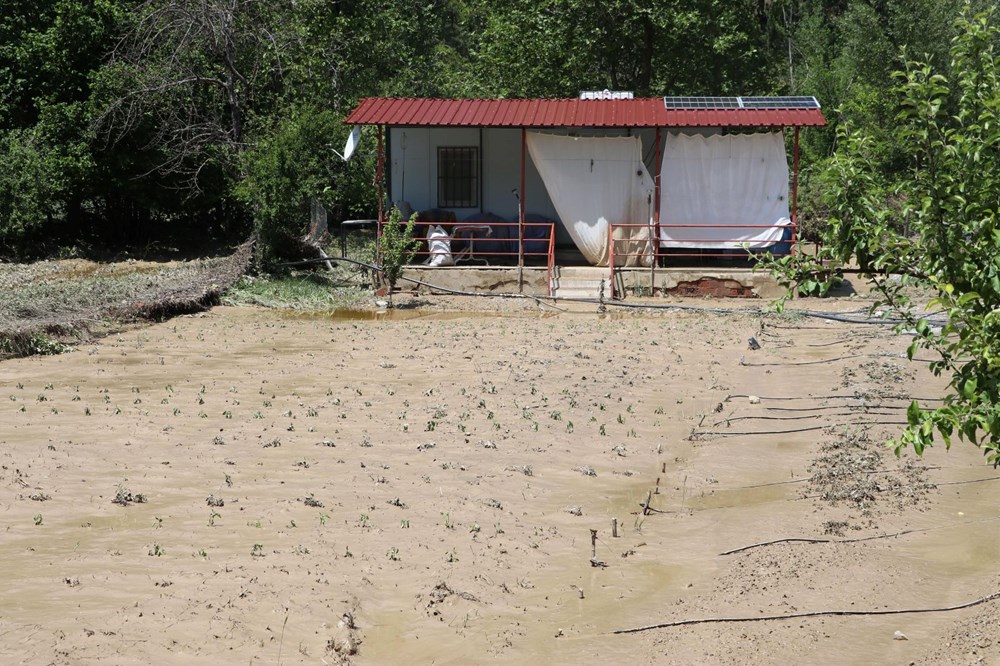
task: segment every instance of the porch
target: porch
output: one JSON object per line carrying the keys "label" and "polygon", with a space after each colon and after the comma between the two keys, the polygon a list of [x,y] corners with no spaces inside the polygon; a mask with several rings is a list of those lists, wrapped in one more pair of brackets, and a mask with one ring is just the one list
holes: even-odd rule
{"label": "porch", "polygon": [[611,300],[613,285],[615,298],[638,297],[699,296],[753,298],[777,298],[784,291],[767,273],[754,271],[746,262],[732,262],[728,266],[721,262],[714,266],[630,267],[616,269],[612,284],[608,268],[577,265],[554,265],[551,270],[544,266],[467,266],[433,267],[414,265],[406,267],[403,274],[410,288],[418,292],[521,293],[534,296],[599,301],[603,284],[603,300]]}

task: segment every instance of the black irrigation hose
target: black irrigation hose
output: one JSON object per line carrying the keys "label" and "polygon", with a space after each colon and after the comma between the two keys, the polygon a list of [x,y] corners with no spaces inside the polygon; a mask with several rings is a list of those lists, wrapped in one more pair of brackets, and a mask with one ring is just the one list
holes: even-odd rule
{"label": "black irrigation hose", "polygon": [[953,611],[973,607],[1000,598],[1000,591],[962,604],[947,607],[875,610],[833,610],[797,613],[781,615],[746,617],[727,617],[692,619],[674,621],[626,629],[614,630],[612,634],[621,634],[634,633],[657,629],[708,623],[735,623],[780,620],[827,616],[863,616],[913,614]]}
{"label": "black irrigation hose", "polygon": [[[712,428],[723,424],[727,424],[734,421],[749,420],[779,420],[783,421],[796,420],[804,420],[821,418],[817,415],[802,415],[798,416],[741,416],[726,418],[712,424]],[[896,414],[885,412],[866,411],[862,413],[866,415],[887,416],[893,416]],[[858,416],[860,412],[838,412],[838,413],[823,415],[826,416]]]}
{"label": "black irrigation hose", "polygon": [[[810,399],[813,400],[838,399],[861,399],[854,395],[837,395],[817,396],[807,395],[805,396],[777,397],[778,396],[752,396],[762,400],[773,400],[777,401],[800,400]],[[909,396],[880,396],[880,399],[893,399],[910,401],[914,400],[921,402],[944,401],[944,398],[921,398]],[[733,398],[750,398],[750,394],[730,394],[724,399],[727,401]]]}
{"label": "black irrigation hose", "polygon": [[1000,515],[987,518],[934,527],[904,530],[889,534],[883,534],[864,537],[845,539],[792,538],[782,538],[753,544],[733,549],[720,553],[719,556],[726,556],[743,552],[762,547],[786,543],[832,543],[839,544],[864,542],[897,537],[912,534],[923,533],[962,526],[1000,520]]}
{"label": "black irrigation hose", "polygon": [[[676,304],[659,304],[629,303],[611,300],[607,301],[597,299],[532,295],[508,293],[489,293],[471,292],[443,287],[412,278],[402,276],[400,279],[451,295],[516,299],[529,299],[537,302],[548,301],[558,301],[600,305],[627,309],[672,310],[704,312],[719,314],[739,314],[765,316],[769,313],[760,308],[713,308]],[[907,322],[902,319],[852,317],[850,313],[843,314],[804,310],[785,310],[787,314],[845,323],[883,325],[898,325]],[[296,267],[345,261],[379,273],[384,270],[376,265],[345,257],[326,257],[277,264],[278,267]]]}
{"label": "black irrigation hose", "polygon": [[774,431],[744,432],[702,431],[693,432],[692,437],[713,436],[729,437],[738,436],[774,435],[789,434],[820,430],[837,427],[847,426],[908,425],[908,422],[866,421],[855,421],[857,422],[834,423],[804,428]]}
{"label": "black irrigation hose", "polygon": [[[795,361],[764,363],[757,363],[747,362],[741,358],[740,365],[746,367],[776,367],[813,365],[830,363],[858,358],[885,358],[903,360],[902,356],[891,354],[852,354],[843,356],[807,361]],[[913,358],[912,361],[933,363],[933,359]]]}
{"label": "black irrigation hose", "polygon": [[769,411],[796,412],[807,412],[823,410],[840,409],[848,408],[858,410],[863,410],[863,413],[876,413],[868,411],[878,409],[903,410],[908,409],[908,406],[898,405],[870,405],[863,404],[859,405],[833,405],[798,408],[772,407],[765,407]]}

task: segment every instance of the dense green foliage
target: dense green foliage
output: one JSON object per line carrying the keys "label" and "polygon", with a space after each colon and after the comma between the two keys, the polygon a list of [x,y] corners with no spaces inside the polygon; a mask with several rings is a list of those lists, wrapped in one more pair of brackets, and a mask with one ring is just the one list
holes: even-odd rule
{"label": "dense green foliage", "polygon": [[899,47],[936,67],[945,66],[961,0],[606,0],[401,0],[397,2],[303,0],[8,0],[0,17],[0,154],[7,166],[0,175],[0,257],[39,256],[66,246],[136,246],[168,238],[259,235],[262,259],[280,252],[285,240],[299,236],[306,223],[306,200],[318,196],[336,219],[373,215],[370,154],[342,164],[329,148],[341,146],[347,131],[340,122],[363,95],[479,96],[575,96],[580,90],[627,89],[639,95],[814,94],[823,102],[831,127],[804,133],[803,209],[814,231],[827,214],[814,176],[836,152],[838,127],[845,121],[867,130],[873,159],[889,177],[908,168],[906,147],[893,130],[899,103],[891,96],[891,72],[905,65]]}
{"label": "dense green foliage", "polygon": [[[948,377],[952,391],[940,408],[923,408],[914,401],[907,413],[909,426],[897,443],[897,450],[911,445],[919,454],[938,437],[948,446],[954,436],[979,444],[990,462],[1000,466],[1000,186],[1000,31],[994,12],[976,14],[968,7],[958,20],[949,60],[940,65],[918,60],[907,61],[890,96],[897,110],[892,131],[874,131],[869,128],[840,129],[840,146],[823,177],[825,201],[830,213],[823,259],[843,264],[854,261],[880,294],[875,306],[904,319],[903,329],[915,333],[909,356],[921,349],[932,353],[931,370]],[[786,276],[799,285],[815,283],[810,264],[785,259]],[[887,170],[882,146],[887,142],[894,146],[903,169]],[[934,295],[929,305],[919,308],[912,299],[914,287]]]}

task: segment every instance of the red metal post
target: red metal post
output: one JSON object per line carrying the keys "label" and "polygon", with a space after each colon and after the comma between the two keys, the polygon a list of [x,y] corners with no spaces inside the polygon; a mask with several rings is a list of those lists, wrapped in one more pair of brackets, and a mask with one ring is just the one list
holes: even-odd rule
{"label": "red metal post", "polygon": [[381,240],[384,222],[384,184],[383,180],[384,158],[383,131],[383,127],[379,124],[377,135],[377,164],[376,175],[378,199],[377,233],[376,236],[376,253],[379,263],[381,263]]}
{"label": "red metal post", "polygon": [[[651,242],[651,246],[653,250],[652,263],[651,268],[655,269],[658,260],[660,232],[660,212],[661,190],[661,177],[663,153],[661,147],[661,129],[657,126],[655,135],[656,149],[654,184],[654,237]],[[654,273],[651,269],[651,276],[650,294],[652,294],[653,288]]]}
{"label": "red metal post", "polygon": [[661,147],[661,130],[658,126],[656,129],[656,150],[654,184],[655,197],[654,204],[654,219],[656,226],[657,238],[659,235],[659,226],[661,187],[662,152]]}
{"label": "red metal post", "polygon": [[523,245],[524,241],[525,209],[525,203],[526,195],[525,191],[526,181],[526,129],[522,127],[521,140],[520,188],[519,225],[519,267],[523,267],[524,259]]}
{"label": "red metal post", "polygon": [[609,223],[608,239],[609,255],[609,292],[610,300],[615,300],[614,273],[614,267],[615,263],[614,258],[614,253],[615,247],[613,231],[614,231],[614,223]]}
{"label": "red metal post", "polygon": [[797,237],[797,195],[799,164],[799,127],[795,127],[794,134],[793,163],[792,203],[791,220],[792,218],[792,234],[791,239],[793,252]]}
{"label": "red metal post", "polygon": [[547,281],[548,279],[547,295],[551,297],[552,295],[552,276],[554,260],[554,237],[555,233],[554,228],[554,224],[549,225],[549,242],[547,260]]}

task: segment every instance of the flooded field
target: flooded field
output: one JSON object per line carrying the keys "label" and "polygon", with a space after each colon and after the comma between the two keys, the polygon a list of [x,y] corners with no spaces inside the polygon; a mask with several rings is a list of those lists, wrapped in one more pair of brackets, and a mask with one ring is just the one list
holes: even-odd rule
{"label": "flooded field", "polygon": [[[614,631],[696,618],[745,618],[838,610],[865,611],[953,607],[1000,591],[1000,519],[996,502],[1000,476],[969,443],[897,460],[883,444],[902,424],[910,397],[940,399],[944,384],[901,355],[909,341],[885,328],[815,320],[683,312],[601,318],[590,312],[557,314],[532,306],[522,312],[482,314],[403,309],[389,315],[293,316],[261,309],[220,307],[81,345],[73,353],[0,362],[0,569],[0,658],[5,663],[626,663],[999,663],[998,600],[959,611],[698,624],[617,635]],[[812,540],[775,543],[725,555],[726,551],[788,537]]]}

